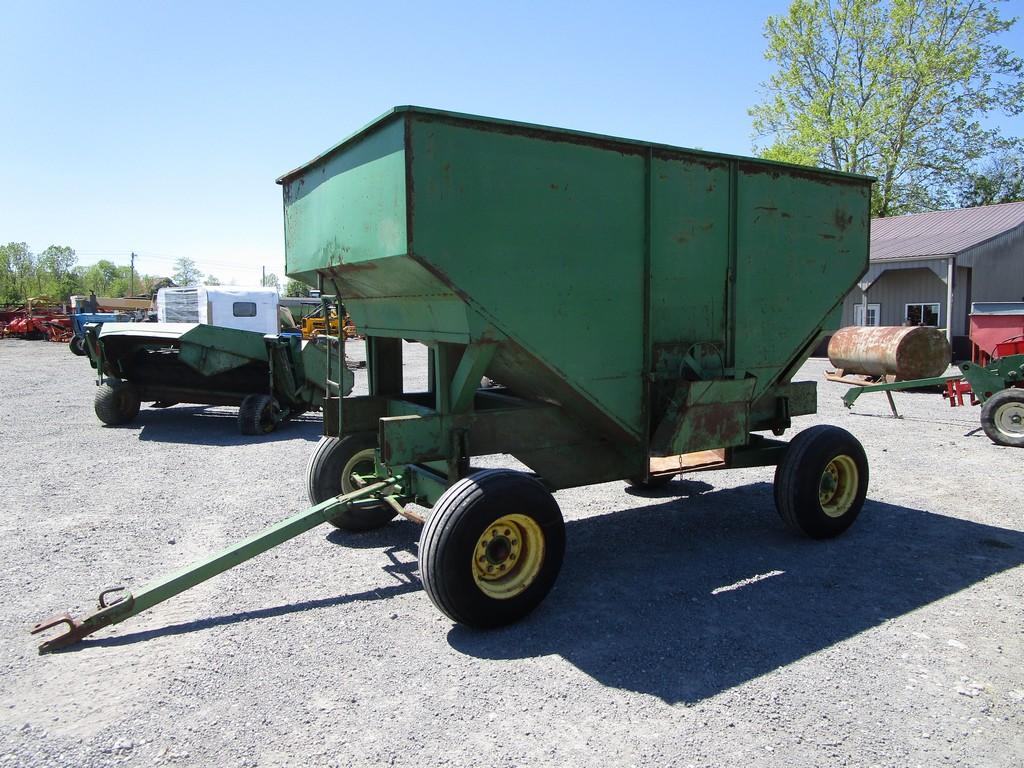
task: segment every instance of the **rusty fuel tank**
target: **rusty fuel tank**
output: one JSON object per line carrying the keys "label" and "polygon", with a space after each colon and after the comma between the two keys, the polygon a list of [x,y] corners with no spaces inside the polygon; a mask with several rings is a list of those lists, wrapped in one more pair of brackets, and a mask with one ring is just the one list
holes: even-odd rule
{"label": "rusty fuel tank", "polygon": [[846,374],[862,374],[876,376],[894,376],[897,381],[940,376],[950,363],[951,349],[944,332],[937,328],[925,326],[875,327],[850,326],[841,329],[832,336],[828,346],[828,355],[831,363]]}

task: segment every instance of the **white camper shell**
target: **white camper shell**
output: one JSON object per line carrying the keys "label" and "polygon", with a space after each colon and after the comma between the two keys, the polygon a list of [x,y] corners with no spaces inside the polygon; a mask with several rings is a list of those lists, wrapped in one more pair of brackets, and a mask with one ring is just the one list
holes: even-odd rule
{"label": "white camper shell", "polygon": [[186,288],[160,288],[157,297],[157,317],[159,322],[184,323],[199,323],[276,335],[279,331],[279,318],[278,314],[279,294],[276,288],[253,288],[214,286],[199,286]]}

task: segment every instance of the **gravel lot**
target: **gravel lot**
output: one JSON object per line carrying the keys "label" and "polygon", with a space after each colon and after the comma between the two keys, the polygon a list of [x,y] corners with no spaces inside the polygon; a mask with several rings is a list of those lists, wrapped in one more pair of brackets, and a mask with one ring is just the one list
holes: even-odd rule
{"label": "gravel lot", "polygon": [[[0,767],[142,765],[372,765],[931,766],[1020,766],[1024,761],[1024,513],[1024,450],[994,446],[979,429],[977,408],[950,409],[938,395],[896,393],[903,420],[890,419],[884,395],[866,396],[849,412],[838,401],[845,387],[821,379],[827,361],[811,360],[796,378],[818,380],[820,415],[798,419],[797,429],[823,422],[844,426],[863,440],[871,465],[869,500],[853,529],[832,542],[799,541],[784,529],[773,507],[770,468],[693,475],[652,496],[630,495],[619,482],[557,493],[569,537],[565,565],[554,592],[526,622],[487,634],[456,628],[430,605],[416,577],[417,526],[404,520],[359,537],[320,528],[63,653],[38,657],[28,626],[62,609],[89,610],[99,589],[119,583],[136,586],[303,508],[305,462],[321,432],[319,417],[306,417],[265,438],[239,436],[232,408],[145,409],[128,428],[103,428],[93,414],[93,371],[63,345],[5,340],[0,341],[0,421],[3,437],[0,639]],[[409,363],[410,375],[424,376],[422,354]]]}

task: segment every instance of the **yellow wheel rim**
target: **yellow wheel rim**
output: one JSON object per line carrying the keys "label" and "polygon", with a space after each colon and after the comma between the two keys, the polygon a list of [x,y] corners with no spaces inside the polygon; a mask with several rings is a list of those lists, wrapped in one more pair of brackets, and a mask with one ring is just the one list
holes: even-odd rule
{"label": "yellow wheel rim", "polygon": [[525,591],[536,579],[544,559],[544,535],[539,525],[530,517],[519,514],[510,514],[495,520],[480,536],[473,551],[472,573],[474,581],[482,592],[493,599],[509,599]]}
{"label": "yellow wheel rim", "polygon": [[822,509],[827,516],[834,518],[840,517],[850,509],[857,494],[859,479],[859,472],[855,461],[847,455],[841,455],[835,457],[826,467],[822,474],[819,485],[819,499]]}
{"label": "yellow wheel rim", "polygon": [[343,467],[341,479],[341,493],[349,493],[367,484],[361,479],[368,476],[373,477],[375,468],[375,452],[374,448],[368,448],[354,454]]}

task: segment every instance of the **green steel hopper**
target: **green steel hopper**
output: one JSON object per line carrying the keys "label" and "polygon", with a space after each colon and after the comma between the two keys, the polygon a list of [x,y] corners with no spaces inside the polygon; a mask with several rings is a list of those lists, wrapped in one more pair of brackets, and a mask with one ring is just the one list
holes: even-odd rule
{"label": "green steel hopper", "polygon": [[[57,647],[124,618],[324,521],[352,531],[382,526],[397,514],[425,522],[419,552],[423,587],[439,609],[455,621],[482,628],[515,621],[537,606],[556,581],[564,550],[564,525],[551,490],[621,479],[639,487],[665,483],[681,472],[774,464],[776,506],[787,525],[810,537],[825,538],[844,532],[861,510],[869,480],[865,453],[856,438],[836,427],[813,426],[788,443],[777,440],[796,416],[816,412],[816,384],[790,380],[824,335],[837,327],[843,298],[867,269],[870,187],[868,178],[576,132],[404,106],[388,113],[311,162],[282,177],[288,274],[340,298],[367,340],[369,395],[324,398],[325,435],[310,459],[307,480],[312,507],[239,545],[101,608],[80,622],[64,615],[35,629],[67,624],[68,632],[43,647]],[[420,341],[429,348],[430,380],[421,392],[403,390],[402,339]],[[531,471],[474,470],[473,456],[510,453]],[[344,358],[340,347],[327,365],[329,383]]]}

